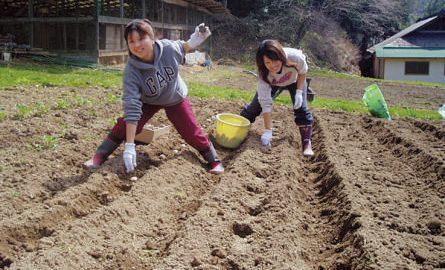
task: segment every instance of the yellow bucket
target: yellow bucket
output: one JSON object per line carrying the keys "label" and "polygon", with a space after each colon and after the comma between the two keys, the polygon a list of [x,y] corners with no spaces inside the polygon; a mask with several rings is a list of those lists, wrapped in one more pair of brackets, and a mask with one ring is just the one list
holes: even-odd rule
{"label": "yellow bucket", "polygon": [[243,141],[246,137],[249,131],[250,121],[242,116],[229,113],[221,113],[216,116],[216,134],[215,138],[217,143],[222,146],[228,148],[237,148]]}

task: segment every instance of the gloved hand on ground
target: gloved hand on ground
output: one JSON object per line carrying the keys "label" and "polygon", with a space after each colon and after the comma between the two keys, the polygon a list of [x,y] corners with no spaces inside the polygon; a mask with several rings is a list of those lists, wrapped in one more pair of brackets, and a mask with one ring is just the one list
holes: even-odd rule
{"label": "gloved hand on ground", "polygon": [[137,166],[136,159],[136,155],[135,144],[133,143],[125,143],[125,148],[123,154],[123,158],[127,173],[133,172],[136,166]]}
{"label": "gloved hand on ground", "polygon": [[262,135],[261,137],[261,141],[263,146],[271,147],[272,135],[272,130],[270,129],[266,129]]}
{"label": "gloved hand on ground", "polygon": [[295,98],[294,109],[296,110],[300,109],[303,104],[303,91],[298,89],[296,91]]}

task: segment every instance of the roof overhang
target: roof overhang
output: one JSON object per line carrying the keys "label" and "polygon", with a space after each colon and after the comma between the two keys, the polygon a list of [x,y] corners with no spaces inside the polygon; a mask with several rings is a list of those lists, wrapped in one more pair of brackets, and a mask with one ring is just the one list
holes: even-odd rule
{"label": "roof overhang", "polygon": [[184,0],[187,2],[196,6],[199,6],[204,8],[208,10],[212,13],[217,14],[222,13],[226,14],[230,14],[230,11],[221,3],[217,1],[213,0]]}
{"label": "roof overhang", "polygon": [[392,42],[398,38],[402,37],[418,29],[423,26],[424,26],[438,18],[438,16],[434,16],[434,17],[429,18],[418,22],[410,26],[394,35],[383,41],[367,49],[368,52],[372,53],[376,52],[376,50]]}
{"label": "roof overhang", "polygon": [[376,49],[376,57],[381,58],[445,58],[445,48],[416,48],[408,47],[410,48],[392,47],[382,47]]}

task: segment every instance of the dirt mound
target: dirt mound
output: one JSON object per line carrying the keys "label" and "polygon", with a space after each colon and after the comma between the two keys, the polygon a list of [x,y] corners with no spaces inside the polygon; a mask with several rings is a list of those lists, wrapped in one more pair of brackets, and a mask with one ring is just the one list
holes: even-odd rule
{"label": "dirt mound", "polygon": [[[1,200],[3,206],[0,211],[0,267],[7,269],[428,269],[445,267],[444,215],[445,203],[444,169],[445,151],[445,123],[402,120],[389,122],[358,115],[317,110],[314,142],[316,157],[304,160],[300,152],[300,139],[289,108],[277,106],[274,119],[275,135],[273,149],[270,153],[261,151],[259,137],[262,130],[261,120],[253,125],[248,138],[237,151],[218,148],[227,172],[220,176],[208,175],[206,166],[196,151],[184,143],[177,133],[173,132],[150,145],[138,147],[138,181],[131,181],[122,169],[121,149],[102,167],[94,172],[83,171],[80,164],[90,156],[120,110],[119,102],[104,101],[102,96],[117,93],[117,89],[77,90],[53,88],[39,89],[13,90],[0,92],[12,104],[38,100],[47,102],[70,97],[67,93],[92,99],[92,104],[51,111],[44,115],[4,121],[0,130]],[[210,134],[213,128],[212,116],[220,112],[239,112],[243,103],[193,99],[199,121]],[[56,146],[43,141],[44,135],[57,137]],[[166,122],[166,116],[161,112],[154,121]],[[14,106],[5,109],[12,114]]]}

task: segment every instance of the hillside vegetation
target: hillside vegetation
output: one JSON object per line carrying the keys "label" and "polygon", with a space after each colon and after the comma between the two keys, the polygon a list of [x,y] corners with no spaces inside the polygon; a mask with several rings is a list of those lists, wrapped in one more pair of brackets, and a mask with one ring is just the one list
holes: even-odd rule
{"label": "hillside vegetation", "polygon": [[438,12],[445,7],[445,0],[347,0],[343,1],[327,0],[247,0],[245,1],[228,1],[228,7],[235,16],[215,22],[213,49],[216,58],[232,58],[252,61],[254,52],[260,40],[269,38],[278,39],[286,45],[303,49],[309,57],[309,61],[314,65],[341,71],[358,74],[365,70],[367,63],[362,62],[362,57],[365,53],[367,48],[398,32],[421,18]]}

